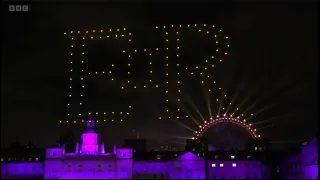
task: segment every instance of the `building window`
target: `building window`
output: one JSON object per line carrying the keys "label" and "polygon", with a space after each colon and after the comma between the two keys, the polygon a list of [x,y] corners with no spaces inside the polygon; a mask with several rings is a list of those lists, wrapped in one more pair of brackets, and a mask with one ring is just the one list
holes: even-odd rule
{"label": "building window", "polygon": [[236,167],[236,163],[232,163],[232,167]]}
{"label": "building window", "polygon": [[235,159],[235,156],[233,155],[231,155],[231,159]]}
{"label": "building window", "polygon": [[246,172],[246,178],[249,179],[250,179],[250,173],[248,172]]}
{"label": "building window", "polygon": [[1,163],[3,160],[3,158],[1,158]]}
{"label": "building window", "polygon": [[38,158],[35,158],[36,161],[38,161]]}
{"label": "building window", "polygon": [[255,151],[259,150],[257,149],[259,148],[255,147]]}
{"label": "building window", "polygon": [[216,167],[216,164],[212,164],[212,167]]}
{"label": "building window", "polygon": [[8,161],[11,161],[11,158],[8,158]]}
{"label": "building window", "polygon": [[31,159],[33,158],[29,158],[29,161],[33,160]]}
{"label": "building window", "polygon": [[56,156],[56,153],[54,151],[53,156]]}
{"label": "building window", "polygon": [[215,159],[218,159],[219,156],[217,155],[215,155]]}
{"label": "building window", "polygon": [[247,159],[250,159],[252,157],[249,155],[247,155]]}
{"label": "building window", "polygon": [[262,147],[259,147],[259,150],[262,151]]}
{"label": "building window", "polygon": [[317,164],[317,162],[316,158],[313,158],[313,164]]}
{"label": "building window", "polygon": [[224,164],[222,163],[221,162],[220,167],[224,167]]}

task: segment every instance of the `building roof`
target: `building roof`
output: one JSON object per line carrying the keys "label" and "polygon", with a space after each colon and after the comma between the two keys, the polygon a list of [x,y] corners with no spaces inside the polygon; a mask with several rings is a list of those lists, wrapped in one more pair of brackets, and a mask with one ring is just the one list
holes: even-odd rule
{"label": "building roof", "polygon": [[318,139],[316,135],[315,137],[312,138],[307,141],[304,141],[302,144],[302,146],[309,144],[315,144],[313,143],[317,144],[318,143]]}
{"label": "building roof", "polygon": [[1,151],[1,157],[2,157],[4,161],[37,161],[44,160],[45,156],[45,149],[41,148],[30,148],[23,147],[19,148],[3,148]]}
{"label": "building roof", "polygon": [[134,153],[133,158],[134,160],[139,161],[167,161],[183,154],[185,152],[179,151],[169,151],[165,152],[159,151],[155,151],[153,152],[138,152]]}

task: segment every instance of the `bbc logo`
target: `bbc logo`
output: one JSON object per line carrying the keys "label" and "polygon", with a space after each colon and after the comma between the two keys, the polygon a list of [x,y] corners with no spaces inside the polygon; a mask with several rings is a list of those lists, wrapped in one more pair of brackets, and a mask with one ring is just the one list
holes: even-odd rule
{"label": "bbc logo", "polygon": [[9,5],[9,11],[28,11],[28,5]]}

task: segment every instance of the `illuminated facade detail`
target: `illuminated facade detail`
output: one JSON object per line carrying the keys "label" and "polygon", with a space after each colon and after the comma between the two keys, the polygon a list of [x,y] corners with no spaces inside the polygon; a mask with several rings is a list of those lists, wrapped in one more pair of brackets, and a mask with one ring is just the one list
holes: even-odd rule
{"label": "illuminated facade detail", "polygon": [[94,130],[94,120],[87,120],[86,123],[87,128],[82,135],[82,143],[80,152],[77,152],[79,145],[77,144],[75,153],[65,153],[64,147],[58,147],[48,148],[46,152],[46,156],[44,174],[45,179],[106,179],[121,179],[144,178],[154,178],[161,179],[170,178],[174,179],[179,178],[205,179],[205,160],[192,153],[188,152],[180,156],[165,161],[161,161],[161,155],[154,161],[146,161],[143,159],[133,160],[133,151],[129,148],[114,148],[113,153],[105,153],[103,144],[100,145],[100,152],[99,150],[97,141],[98,137]]}
{"label": "illuminated facade detail", "polygon": [[279,169],[277,169],[283,179],[318,179],[318,141],[317,137],[315,137],[310,140],[303,143],[302,144],[301,148],[282,157],[280,161],[280,165]]}
{"label": "illuminated facade detail", "polygon": [[205,160],[190,152],[187,152],[179,157],[174,161],[173,161],[171,166],[172,168],[172,174],[171,178],[176,179],[205,179],[206,174],[205,171]]}
{"label": "illuminated facade detail", "polygon": [[40,161],[38,162],[32,161],[34,162],[29,162],[27,161],[23,162],[19,161],[21,162],[2,163],[1,161],[1,177],[5,177],[4,178],[8,177],[13,178],[19,178],[17,179],[24,178],[22,179],[28,178],[32,179],[33,178],[39,178],[43,177],[44,169],[44,163]]}
{"label": "illuminated facade detail", "polygon": [[150,160],[151,159],[139,159],[133,162],[133,178],[136,179],[205,179],[205,160],[192,153],[188,152],[178,156],[172,156],[172,158],[164,158],[164,154],[160,155],[156,155],[154,159]]}
{"label": "illuminated facade detail", "polygon": [[221,118],[213,119],[208,122],[205,121],[204,125],[202,127],[200,124],[198,132],[197,130],[196,133],[195,137],[198,138],[202,136],[206,131],[208,129],[212,126],[213,126],[219,123],[232,123],[240,126],[246,130],[252,138],[260,138],[260,134],[259,136],[256,132],[256,129],[252,129],[251,126],[251,124],[245,122],[245,120],[242,121],[242,120],[234,118],[227,117],[223,117]]}
{"label": "illuminated facade detail", "polygon": [[87,120],[86,123],[87,127],[85,131],[82,135],[82,140],[80,152],[77,143],[76,152],[72,153],[65,153],[64,147],[60,147],[48,148],[46,152],[45,168],[44,173],[44,179],[104,179],[132,179],[132,155],[132,149],[124,148],[115,148],[113,153],[106,153],[104,147],[104,143],[100,144],[100,149],[98,142],[98,134],[94,130],[94,120]]}
{"label": "illuminated facade detail", "polygon": [[[47,148],[46,153],[35,158],[23,158],[19,160],[13,157],[1,157],[1,176],[4,178],[34,178],[57,179],[280,179],[318,179],[318,165],[317,152],[318,148],[317,139],[315,138],[303,144],[301,148],[302,152],[293,153],[288,156],[280,155],[280,162],[285,162],[274,167],[264,161],[265,157],[265,153],[258,152],[236,151],[210,151],[205,154],[182,151],[162,152],[141,152],[133,153],[132,148],[117,148],[115,145],[112,153],[102,152],[103,144],[100,145],[101,148],[98,154],[81,154],[80,152],[66,153],[63,146]],[[280,176],[274,177],[272,169],[276,169]],[[271,158],[278,158],[277,154],[272,154]],[[286,175],[282,171],[286,168],[288,172]],[[286,162],[282,158],[289,158]],[[45,157],[44,161],[40,156]]]}
{"label": "illuminated facade detail", "polygon": [[261,162],[257,160],[208,160],[208,179],[266,179],[270,176],[269,170],[267,166]]}
{"label": "illuminated facade detail", "polygon": [[301,149],[290,152],[282,157],[281,157],[279,169],[280,176],[285,179],[305,179],[304,176],[304,170],[302,162],[302,156]]}
{"label": "illuminated facade detail", "polygon": [[87,128],[85,132],[85,133],[82,134],[82,141],[80,153],[83,154],[98,154],[99,152],[98,138],[98,134],[95,132],[94,127],[94,121],[92,120],[88,120],[87,123]]}
{"label": "illuminated facade detail", "polygon": [[5,148],[1,150],[1,178],[21,179],[23,178],[38,179],[43,178],[43,173],[45,168],[44,166],[44,162],[45,150],[40,148],[35,148],[35,146],[25,146],[18,150],[19,145],[17,145],[18,143],[17,142],[12,150],[11,148],[7,149]]}
{"label": "illuminated facade detail", "polygon": [[319,172],[318,165],[318,138],[316,137],[307,142],[302,145],[302,164],[304,171],[304,179],[318,179],[318,170]]}

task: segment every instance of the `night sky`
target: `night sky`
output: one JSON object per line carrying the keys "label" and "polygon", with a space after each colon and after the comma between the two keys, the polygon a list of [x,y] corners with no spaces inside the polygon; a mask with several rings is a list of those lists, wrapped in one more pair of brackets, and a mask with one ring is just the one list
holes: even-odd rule
{"label": "night sky", "polygon": [[[190,137],[194,134],[181,124],[196,130],[197,126],[191,119],[169,119],[164,117],[186,116],[172,111],[178,107],[173,102],[168,106],[163,103],[165,89],[172,91],[183,89],[182,99],[190,105],[184,107],[199,122],[204,122],[190,104],[194,103],[205,119],[210,118],[205,98],[211,99],[212,114],[220,107],[214,100],[224,94],[228,95],[225,101],[226,108],[232,97],[236,96],[234,103],[239,105],[246,99],[242,111],[250,107],[250,113],[259,113],[248,120],[251,124],[266,121],[257,125],[261,135],[270,139],[274,142],[287,142],[304,140],[313,136],[317,131],[317,49],[317,6],[313,1],[303,2],[237,2],[220,3],[211,1],[181,2],[128,2],[116,3],[111,1],[104,3],[30,3],[28,12],[9,12],[6,3],[2,10],[2,30],[1,109],[1,146],[7,146],[14,142],[17,135],[24,144],[31,139],[37,146],[44,147],[52,144],[66,131],[72,129],[77,136],[82,130],[81,119],[99,119],[98,128],[106,144],[121,143],[124,138],[134,138],[138,131],[141,138],[155,139],[154,142],[162,144],[167,143],[171,144],[184,142],[181,137]],[[217,81],[218,85],[206,84],[200,85],[201,78],[187,75],[171,76],[168,81],[173,82],[181,80],[181,84],[165,88],[165,72],[165,35],[166,29],[160,28],[156,31],[156,26],[173,25],[185,27],[189,24],[204,28],[204,24],[223,29],[224,37],[228,35],[228,55],[221,64],[218,60],[214,69],[209,76]],[[113,30],[126,28],[126,33],[132,32],[132,43],[116,41],[87,41],[85,56],[81,57],[87,63],[82,67],[91,73],[111,70],[111,64],[116,63],[115,82],[110,82],[111,76],[84,76],[86,80],[85,98],[76,100],[85,104],[81,109],[68,109],[70,89],[70,45],[75,44],[81,45],[80,40],[73,44],[70,40],[70,32],[100,30],[108,31],[111,27]],[[205,67],[204,61],[210,54],[211,43],[206,36],[197,37],[188,42],[195,34],[181,29],[181,56],[183,68]],[[159,84],[160,88],[143,88],[144,83],[150,79],[148,75],[149,56],[140,54],[132,58],[132,76],[127,75],[127,57],[122,52],[122,48],[131,51],[144,48],[151,49],[164,49],[154,53],[153,81]],[[234,126],[218,126],[211,129],[216,133],[211,137],[219,138],[229,136],[221,131],[234,132]],[[89,117],[87,112],[130,112],[128,116],[117,115],[106,117],[102,115]],[[137,85],[137,89],[128,86],[121,92],[122,84],[129,79]],[[66,116],[71,111],[86,114],[81,117]],[[179,69],[170,69],[170,74],[177,73]],[[176,94],[170,94],[170,100],[176,98]],[[214,91],[221,86],[224,92]],[[211,93],[204,93],[204,90],[212,89]],[[166,108],[170,108],[170,114],[165,113]],[[74,93],[82,94],[75,88]],[[78,47],[75,53],[81,53]],[[170,51],[171,55],[178,52]],[[174,58],[170,63],[176,63]],[[105,117],[108,122],[102,122]]]}

